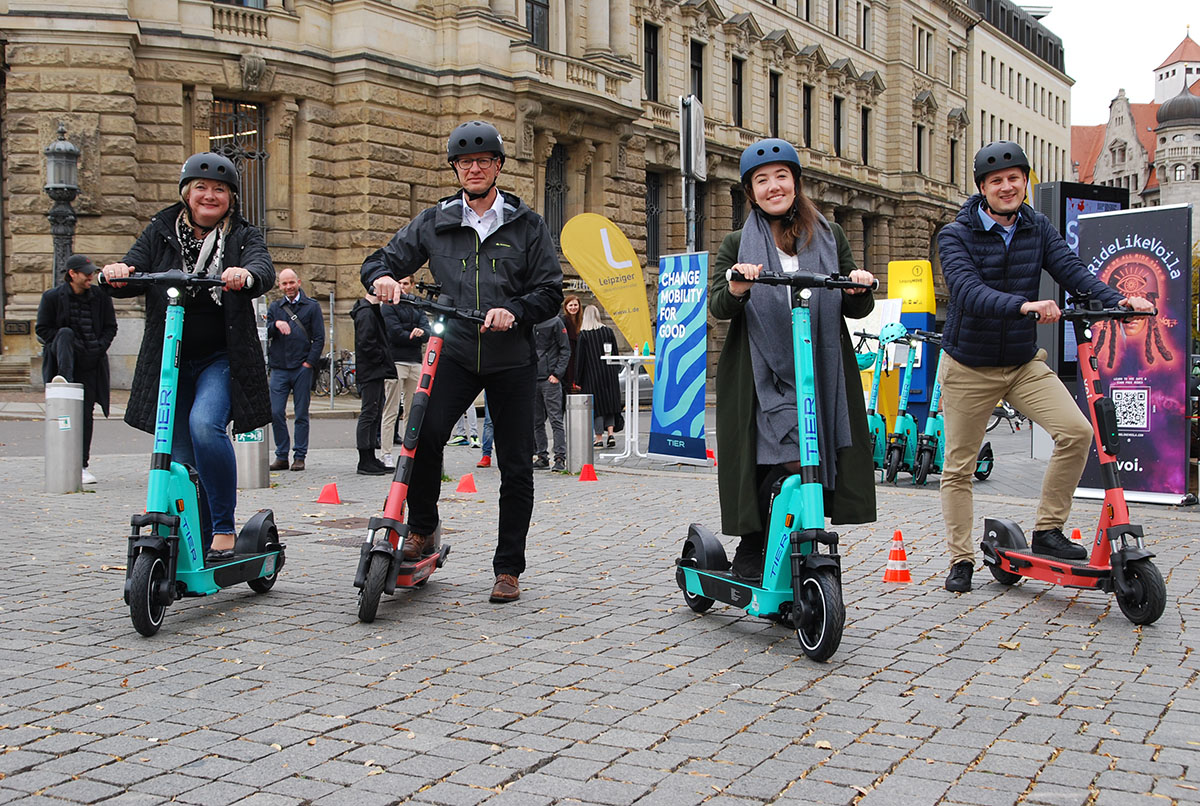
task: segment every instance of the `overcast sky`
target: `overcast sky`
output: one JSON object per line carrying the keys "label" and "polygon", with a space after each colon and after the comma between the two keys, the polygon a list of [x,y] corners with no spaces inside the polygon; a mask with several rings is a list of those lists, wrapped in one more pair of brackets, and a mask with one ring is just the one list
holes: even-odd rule
{"label": "overcast sky", "polygon": [[1020,4],[1050,6],[1054,9],[1041,20],[1044,25],[1063,40],[1066,72],[1075,81],[1071,95],[1072,125],[1093,125],[1107,122],[1109,103],[1122,87],[1132,102],[1144,103],[1153,102],[1153,72],[1185,37],[1190,22],[1192,39],[1200,42],[1200,3],[1177,0],[1046,0],[1040,3],[1024,2]]}

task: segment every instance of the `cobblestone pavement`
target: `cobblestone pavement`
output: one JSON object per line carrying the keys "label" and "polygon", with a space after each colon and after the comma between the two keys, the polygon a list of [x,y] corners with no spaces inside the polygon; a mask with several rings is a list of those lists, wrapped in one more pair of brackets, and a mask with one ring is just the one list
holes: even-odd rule
{"label": "cobblestone pavement", "polygon": [[[3,500],[0,656],[0,803],[355,804],[747,804],[1061,804],[1065,806],[1200,803],[1200,687],[1197,683],[1199,516],[1193,510],[1135,505],[1168,583],[1168,609],[1156,625],[1134,629],[1109,596],[1028,582],[1008,590],[978,571],[975,591],[961,596],[944,592],[945,554],[936,488],[879,487],[879,523],[843,532],[847,626],[841,647],[828,664],[807,661],[790,631],[719,604],[702,617],[685,607],[671,569],[689,522],[719,523],[712,471],[600,467],[597,483],[540,471],[523,594],[518,604],[488,604],[498,472],[474,469],[475,450],[447,449],[450,476],[473,472],[479,493],[459,494],[447,483],[442,511],[453,552],[426,587],[384,598],[375,624],[358,624],[352,578],[364,519],[381,508],[387,480],[353,475],[353,450],[311,451],[308,472],[271,474],[274,488],[241,493],[240,522],[260,507],[273,507],[288,544],[288,563],[272,592],[257,596],[244,587],[172,605],[160,634],[148,640],[134,632],[121,598],[128,517],[144,504],[145,456],[105,455],[95,491],[63,496],[43,494],[41,458],[0,455]],[[1003,482],[1016,460],[979,488],[976,507],[1031,523],[1037,480]],[[894,529],[902,529],[914,582],[905,586],[881,582]],[[335,480],[345,504],[313,504],[322,485]],[[1087,528],[1099,506],[1078,501],[1071,525]]]}

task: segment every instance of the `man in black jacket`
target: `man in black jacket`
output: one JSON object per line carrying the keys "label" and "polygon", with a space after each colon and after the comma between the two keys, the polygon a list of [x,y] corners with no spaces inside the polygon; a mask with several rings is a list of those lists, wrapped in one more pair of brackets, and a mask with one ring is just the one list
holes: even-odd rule
{"label": "man in black jacket", "polygon": [[1083,471],[1092,439],[1091,425],[1068,390],[1045,362],[1045,351],[1037,349],[1034,317],[1042,323],[1058,322],[1062,314],[1055,300],[1037,298],[1043,269],[1072,294],[1088,293],[1107,304],[1152,311],[1153,305],[1141,297],[1126,298],[1091,275],[1046,217],[1025,204],[1030,164],[1018,144],[1002,140],[983,147],[975,156],[974,175],[979,191],[965,202],[956,219],[937,235],[940,258],[950,297],[940,368],[946,439],[945,459],[940,488],[952,568],[944,585],[949,592],[969,592],[974,562],[972,475],[989,416],[1001,397],[1048,431],[1056,444],[1045,474],[1031,542],[1032,551],[1064,559],[1084,559],[1087,550],[1066,538],[1062,531],[1071,508],[1071,498]]}
{"label": "man in black jacket", "polygon": [[554,471],[561,472],[565,470],[565,434],[563,422],[563,409],[562,380],[566,372],[570,356],[570,347],[565,323],[556,315],[536,325],[534,332],[538,363],[537,370],[538,386],[535,401],[534,433],[536,453],[534,467],[541,469],[550,468],[545,422],[549,418],[553,437]]}
{"label": "man in black jacket", "polygon": [[385,382],[396,377],[395,367],[388,345],[386,330],[378,297],[368,293],[356,302],[351,311],[355,336],[355,374],[361,397],[361,406],[356,428],[356,444],[359,456],[357,473],[361,475],[386,475],[389,471],[375,455],[375,442],[380,433],[381,416],[383,407]]}
{"label": "man in black jacket", "polygon": [[48,384],[58,374],[69,382],[83,384],[83,429],[82,484],[94,484],[97,480],[88,468],[93,430],[93,408],[98,402],[105,417],[109,414],[110,377],[107,352],[118,330],[111,296],[92,286],[93,276],[98,267],[86,256],[78,254],[68,257],[64,282],[44,293],[39,306],[35,330],[38,339],[44,344],[43,363],[43,379]]}
{"label": "man in black jacket", "polygon": [[387,302],[396,302],[403,296],[396,279],[411,274],[427,263],[444,296],[460,307],[484,311],[484,324],[453,318],[448,324],[436,381],[419,438],[408,496],[410,533],[402,548],[406,559],[419,558],[428,547],[426,537],[438,526],[438,501],[444,445],[455,423],[483,388],[486,392],[494,430],[501,481],[497,548],[492,562],[496,579],[491,594],[492,602],[509,602],[520,598],[518,578],[525,568],[525,545],[533,504],[533,419],[536,364],[532,326],[556,313],[562,302],[562,276],[556,247],[545,221],[514,195],[495,187],[505,159],[503,140],[494,126],[478,120],[456,126],[447,143],[447,157],[462,190],[422,212],[362,264],[361,281]]}
{"label": "man in black jacket", "polygon": [[278,276],[279,287],[284,296],[271,303],[267,312],[268,364],[270,371],[270,391],[276,458],[270,466],[271,471],[288,469],[289,438],[286,419],[286,408],[289,395],[293,397],[295,426],[294,460],[290,466],[291,471],[304,471],[309,437],[309,409],[314,371],[324,347],[324,325],[320,304],[303,293],[298,275],[292,269],[283,269]]}

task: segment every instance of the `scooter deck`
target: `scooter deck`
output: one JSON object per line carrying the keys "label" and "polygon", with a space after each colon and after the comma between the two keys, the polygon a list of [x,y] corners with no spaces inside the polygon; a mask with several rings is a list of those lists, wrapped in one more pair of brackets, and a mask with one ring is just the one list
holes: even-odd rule
{"label": "scooter deck", "polygon": [[1052,555],[1035,553],[1031,549],[1019,550],[993,546],[992,550],[1000,557],[1008,560],[1008,567],[1000,566],[1004,570],[1023,576],[1070,587],[1085,588],[1097,588],[1102,586],[1103,582],[1111,577],[1112,570],[1110,565],[1098,566],[1091,565],[1089,558],[1074,560],[1063,559]]}
{"label": "scooter deck", "polygon": [[178,571],[176,575],[178,581],[183,584],[183,596],[198,596],[209,595],[222,589],[272,575],[282,569],[285,561],[284,547],[280,546],[277,550],[260,553],[239,555],[213,566],[191,571]]}
{"label": "scooter deck", "polygon": [[793,593],[790,587],[785,590],[770,590],[745,581],[733,576],[730,572],[703,570],[686,566],[681,566],[690,590],[694,593],[746,610],[749,615],[770,618],[778,616],[782,605],[792,603]]}
{"label": "scooter deck", "polygon": [[435,569],[442,567],[451,548],[449,544],[441,544],[436,552],[426,555],[416,561],[402,561],[397,570],[396,588],[413,588],[424,584],[432,574]]}

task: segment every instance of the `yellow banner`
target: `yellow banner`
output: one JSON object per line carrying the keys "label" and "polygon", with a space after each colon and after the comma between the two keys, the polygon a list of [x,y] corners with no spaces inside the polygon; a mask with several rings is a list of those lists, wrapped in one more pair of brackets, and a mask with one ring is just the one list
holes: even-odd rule
{"label": "yellow banner", "polygon": [[936,305],[931,263],[927,260],[909,260],[905,261],[888,261],[888,297],[902,300],[902,313],[936,313]]}
{"label": "yellow banner", "polygon": [[643,272],[635,252],[627,238],[612,221],[598,214],[586,213],[572,217],[563,228],[561,235],[562,252],[587,284],[632,347],[637,350],[647,343],[654,349],[654,333],[648,306]]}

